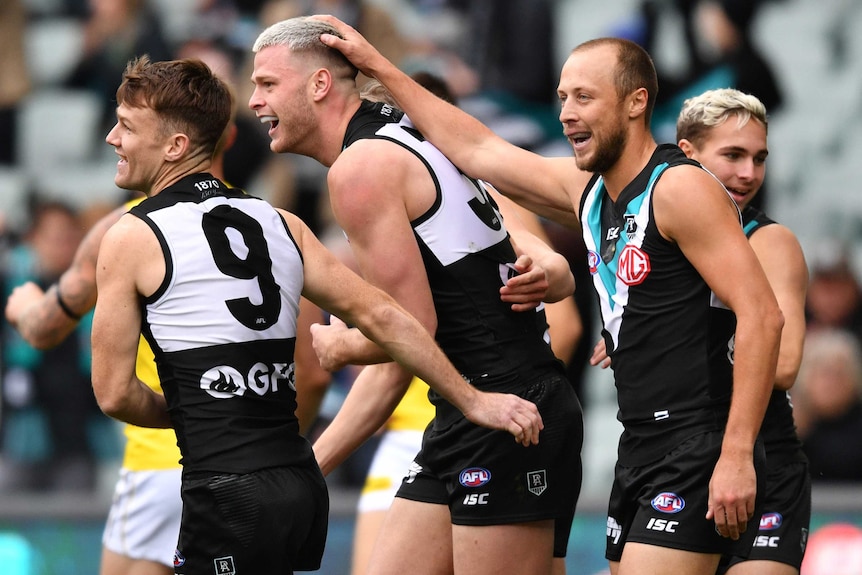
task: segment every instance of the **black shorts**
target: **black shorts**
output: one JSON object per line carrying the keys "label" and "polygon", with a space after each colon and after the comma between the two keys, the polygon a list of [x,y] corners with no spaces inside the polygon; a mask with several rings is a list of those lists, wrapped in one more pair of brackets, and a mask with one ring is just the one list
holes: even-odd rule
{"label": "black shorts", "polygon": [[[723,432],[716,431],[699,434],[686,440],[660,460],[641,467],[624,467],[617,464],[608,508],[606,558],[610,561],[620,561],[626,541],[702,553],[726,553],[735,541],[717,534],[714,521],[705,518],[708,509],[709,483],[720,453]],[[760,517],[765,483],[765,455],[762,444],[758,440],[754,461],[757,478],[757,502],[754,517]],[[740,537],[741,544],[751,546],[757,531],[750,527]]]}
{"label": "black shorts", "polygon": [[314,570],[319,569],[327,535],[329,503],[327,487],[319,468],[313,464],[303,467],[281,467],[265,469],[247,474],[218,474],[188,473],[183,476],[182,494],[183,508],[178,547],[175,559],[175,573],[179,575],[216,575],[238,573],[291,573],[295,570]]}
{"label": "black shorts", "polygon": [[722,557],[722,561],[719,574],[736,564],[747,560],[770,561],[788,564],[800,570],[807,541],[811,514],[811,483],[808,462],[794,462],[770,468],[767,474],[767,487],[762,515],[760,520],[759,529],[753,545],[746,547],[734,545],[730,553]]}
{"label": "black shorts", "polygon": [[448,505],[454,525],[498,525],[550,519],[555,519],[555,556],[564,557],[581,484],[582,472],[580,455],[583,439],[583,418],[580,404],[572,387],[562,375],[554,374],[529,384],[523,396],[535,402],[543,419],[544,426],[537,445],[525,447],[515,442],[511,434],[477,426],[462,417],[450,422],[441,430],[437,419],[426,429],[422,447],[397,493],[398,498]]}

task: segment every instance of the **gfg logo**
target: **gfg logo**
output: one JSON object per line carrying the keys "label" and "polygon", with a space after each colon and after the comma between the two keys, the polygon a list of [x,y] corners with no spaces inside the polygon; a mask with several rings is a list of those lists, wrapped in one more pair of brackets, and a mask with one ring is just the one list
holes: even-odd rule
{"label": "gfg logo", "polygon": [[229,366],[219,366],[211,368],[201,376],[200,387],[210,395],[216,398],[225,399],[235,396],[243,396],[248,389],[259,395],[262,396],[269,392],[277,392],[279,387],[279,381],[286,381],[291,388],[295,390],[295,381],[294,364],[277,363],[270,365],[259,362],[252,366],[245,376],[236,369]]}
{"label": "gfg logo", "polygon": [[489,471],[484,468],[475,467],[463,470],[459,476],[459,481],[462,486],[472,488],[479,487],[486,484],[490,481],[491,475]]}

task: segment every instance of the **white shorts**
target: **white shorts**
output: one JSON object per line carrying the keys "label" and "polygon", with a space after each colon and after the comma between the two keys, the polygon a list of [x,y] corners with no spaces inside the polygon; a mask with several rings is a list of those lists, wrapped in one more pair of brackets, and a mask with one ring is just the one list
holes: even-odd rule
{"label": "white shorts", "polygon": [[181,489],[181,469],[137,471],[121,468],[102,539],[103,546],[112,552],[137,560],[149,560],[172,567],[178,539],[182,512]]}
{"label": "white shorts", "polygon": [[388,510],[399,488],[422,444],[423,431],[405,430],[391,430],[384,433],[379,443],[368,471],[367,477],[358,502],[358,512],[375,511],[383,511]]}

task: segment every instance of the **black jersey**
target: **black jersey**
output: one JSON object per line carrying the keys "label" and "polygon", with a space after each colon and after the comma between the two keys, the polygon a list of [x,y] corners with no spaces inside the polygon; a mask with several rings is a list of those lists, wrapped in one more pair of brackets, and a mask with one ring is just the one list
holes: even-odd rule
{"label": "black jersey", "polygon": [[513,312],[508,304],[500,300],[499,290],[514,272],[509,266],[517,259],[513,247],[496,205],[481,182],[468,178],[419,133],[402,112],[386,104],[365,101],[349,123],[344,140],[345,148],[359,140],[372,138],[388,140],[410,151],[425,164],[436,185],[437,197],[433,206],[425,213],[411,222],[427,273],[438,320],[436,339],[455,367],[478,388],[493,384],[498,391],[517,391],[524,377],[535,378],[537,369],[550,366],[561,369],[544,336],[543,322],[531,313]]}
{"label": "black jersey", "polygon": [[588,263],[599,299],[603,326],[603,335],[612,364],[618,394],[619,418],[624,427],[619,450],[619,463],[630,466],[643,465],[657,459],[682,440],[699,432],[723,428],[728,413],[732,382],[732,359],[735,316],[713,293],[676,244],[663,239],[654,221],[652,195],[656,183],[667,169],[682,164],[700,165],[686,157],[676,145],[660,145],[642,172],[622,191],[616,202],[611,201],[600,175],[591,179],[581,201],[580,219],[588,252]]}
{"label": "black jersey", "polygon": [[[772,468],[790,461],[802,461],[806,459],[796,432],[790,400],[788,392],[780,390],[773,390],[766,411],[760,433],[766,449],[768,466]],[[743,229],[749,238],[761,228],[776,223],[758,208],[748,205],[743,212]]]}
{"label": "black jersey", "polygon": [[166,267],[165,280],[153,295],[143,300],[143,333],[152,346],[185,471],[245,473],[268,467],[303,464],[314,460],[309,444],[298,432],[293,356],[303,272],[301,254],[280,214],[267,203],[228,186],[206,173],[188,176],[130,210],[150,226],[162,246]]}

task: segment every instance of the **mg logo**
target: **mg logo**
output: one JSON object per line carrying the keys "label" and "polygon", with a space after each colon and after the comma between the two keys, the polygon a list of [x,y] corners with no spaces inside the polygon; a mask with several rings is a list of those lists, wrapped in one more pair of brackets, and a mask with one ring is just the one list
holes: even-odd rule
{"label": "mg logo", "polygon": [[649,274],[651,270],[649,256],[639,248],[631,244],[627,244],[620,253],[618,261],[617,277],[627,285],[637,285],[643,282]]}

